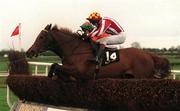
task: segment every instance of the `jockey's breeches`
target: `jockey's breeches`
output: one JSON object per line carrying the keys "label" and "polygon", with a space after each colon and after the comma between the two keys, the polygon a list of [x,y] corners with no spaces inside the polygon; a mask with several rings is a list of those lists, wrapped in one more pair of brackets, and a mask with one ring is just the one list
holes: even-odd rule
{"label": "jockey's breeches", "polygon": [[122,32],[117,35],[112,35],[108,37],[102,38],[97,40],[96,42],[100,42],[98,43],[103,44],[106,46],[107,45],[116,45],[121,44],[125,42],[126,36],[125,32]]}

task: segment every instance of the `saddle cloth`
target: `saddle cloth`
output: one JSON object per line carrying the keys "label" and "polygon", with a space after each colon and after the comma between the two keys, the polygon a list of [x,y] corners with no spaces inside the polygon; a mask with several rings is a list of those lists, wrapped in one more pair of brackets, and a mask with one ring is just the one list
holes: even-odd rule
{"label": "saddle cloth", "polygon": [[102,56],[102,66],[103,66],[107,65],[111,63],[118,62],[120,60],[119,55],[120,57],[119,52],[120,51],[116,48],[110,48],[106,47],[105,50],[104,54]]}

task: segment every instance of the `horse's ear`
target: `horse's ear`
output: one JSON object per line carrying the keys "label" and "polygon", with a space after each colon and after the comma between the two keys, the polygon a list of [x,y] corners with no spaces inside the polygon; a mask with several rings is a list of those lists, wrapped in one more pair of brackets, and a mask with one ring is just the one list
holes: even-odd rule
{"label": "horse's ear", "polygon": [[50,30],[52,25],[53,24],[50,24],[45,27],[46,30]]}
{"label": "horse's ear", "polygon": [[55,24],[52,28],[52,30],[58,30],[58,26]]}
{"label": "horse's ear", "polygon": [[49,24],[49,29],[51,29],[52,24]]}

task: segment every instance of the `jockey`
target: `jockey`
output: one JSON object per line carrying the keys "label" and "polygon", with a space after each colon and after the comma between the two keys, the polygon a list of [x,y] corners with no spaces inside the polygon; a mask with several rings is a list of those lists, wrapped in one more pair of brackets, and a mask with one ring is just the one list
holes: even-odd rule
{"label": "jockey", "polygon": [[119,23],[114,20],[114,19],[107,17],[102,18],[100,14],[96,12],[94,12],[90,14],[90,16],[86,19],[96,27],[87,35],[92,39],[92,40],[100,44],[99,48],[96,55],[95,62],[98,63],[100,62],[101,55],[103,54],[105,47],[113,48],[115,46],[113,45],[118,45],[118,46],[123,43],[124,43],[125,39],[126,38],[125,33],[123,29],[119,24]]}
{"label": "jockey", "polygon": [[87,39],[89,41],[93,48],[93,52],[95,52],[96,53],[98,49],[98,45],[97,44],[93,39],[89,39],[90,37],[89,36],[91,32],[92,32],[95,27],[89,22],[88,21],[84,23],[80,26],[82,30],[84,33],[82,34],[82,38]]}

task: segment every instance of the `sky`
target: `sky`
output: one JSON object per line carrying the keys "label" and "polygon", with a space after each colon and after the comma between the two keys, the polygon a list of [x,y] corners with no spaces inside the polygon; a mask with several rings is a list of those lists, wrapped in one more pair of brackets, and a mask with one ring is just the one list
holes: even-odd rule
{"label": "sky", "polygon": [[12,32],[19,23],[21,23],[21,40],[22,48],[26,50],[31,46],[40,32],[47,24],[51,23],[54,25],[56,24],[60,27],[66,27],[70,29],[75,32],[76,30],[80,29],[79,26],[84,22],[91,12],[96,11],[100,13],[103,17],[107,16],[113,18],[123,27],[127,34],[125,43],[121,45],[124,47],[130,47],[133,42],[140,42],[141,47],[148,48],[171,48],[169,47],[180,45],[180,0],[2,0],[0,6],[0,15],[1,13],[0,22],[0,50],[13,48],[13,43],[16,50],[19,48],[19,37],[10,37]]}

